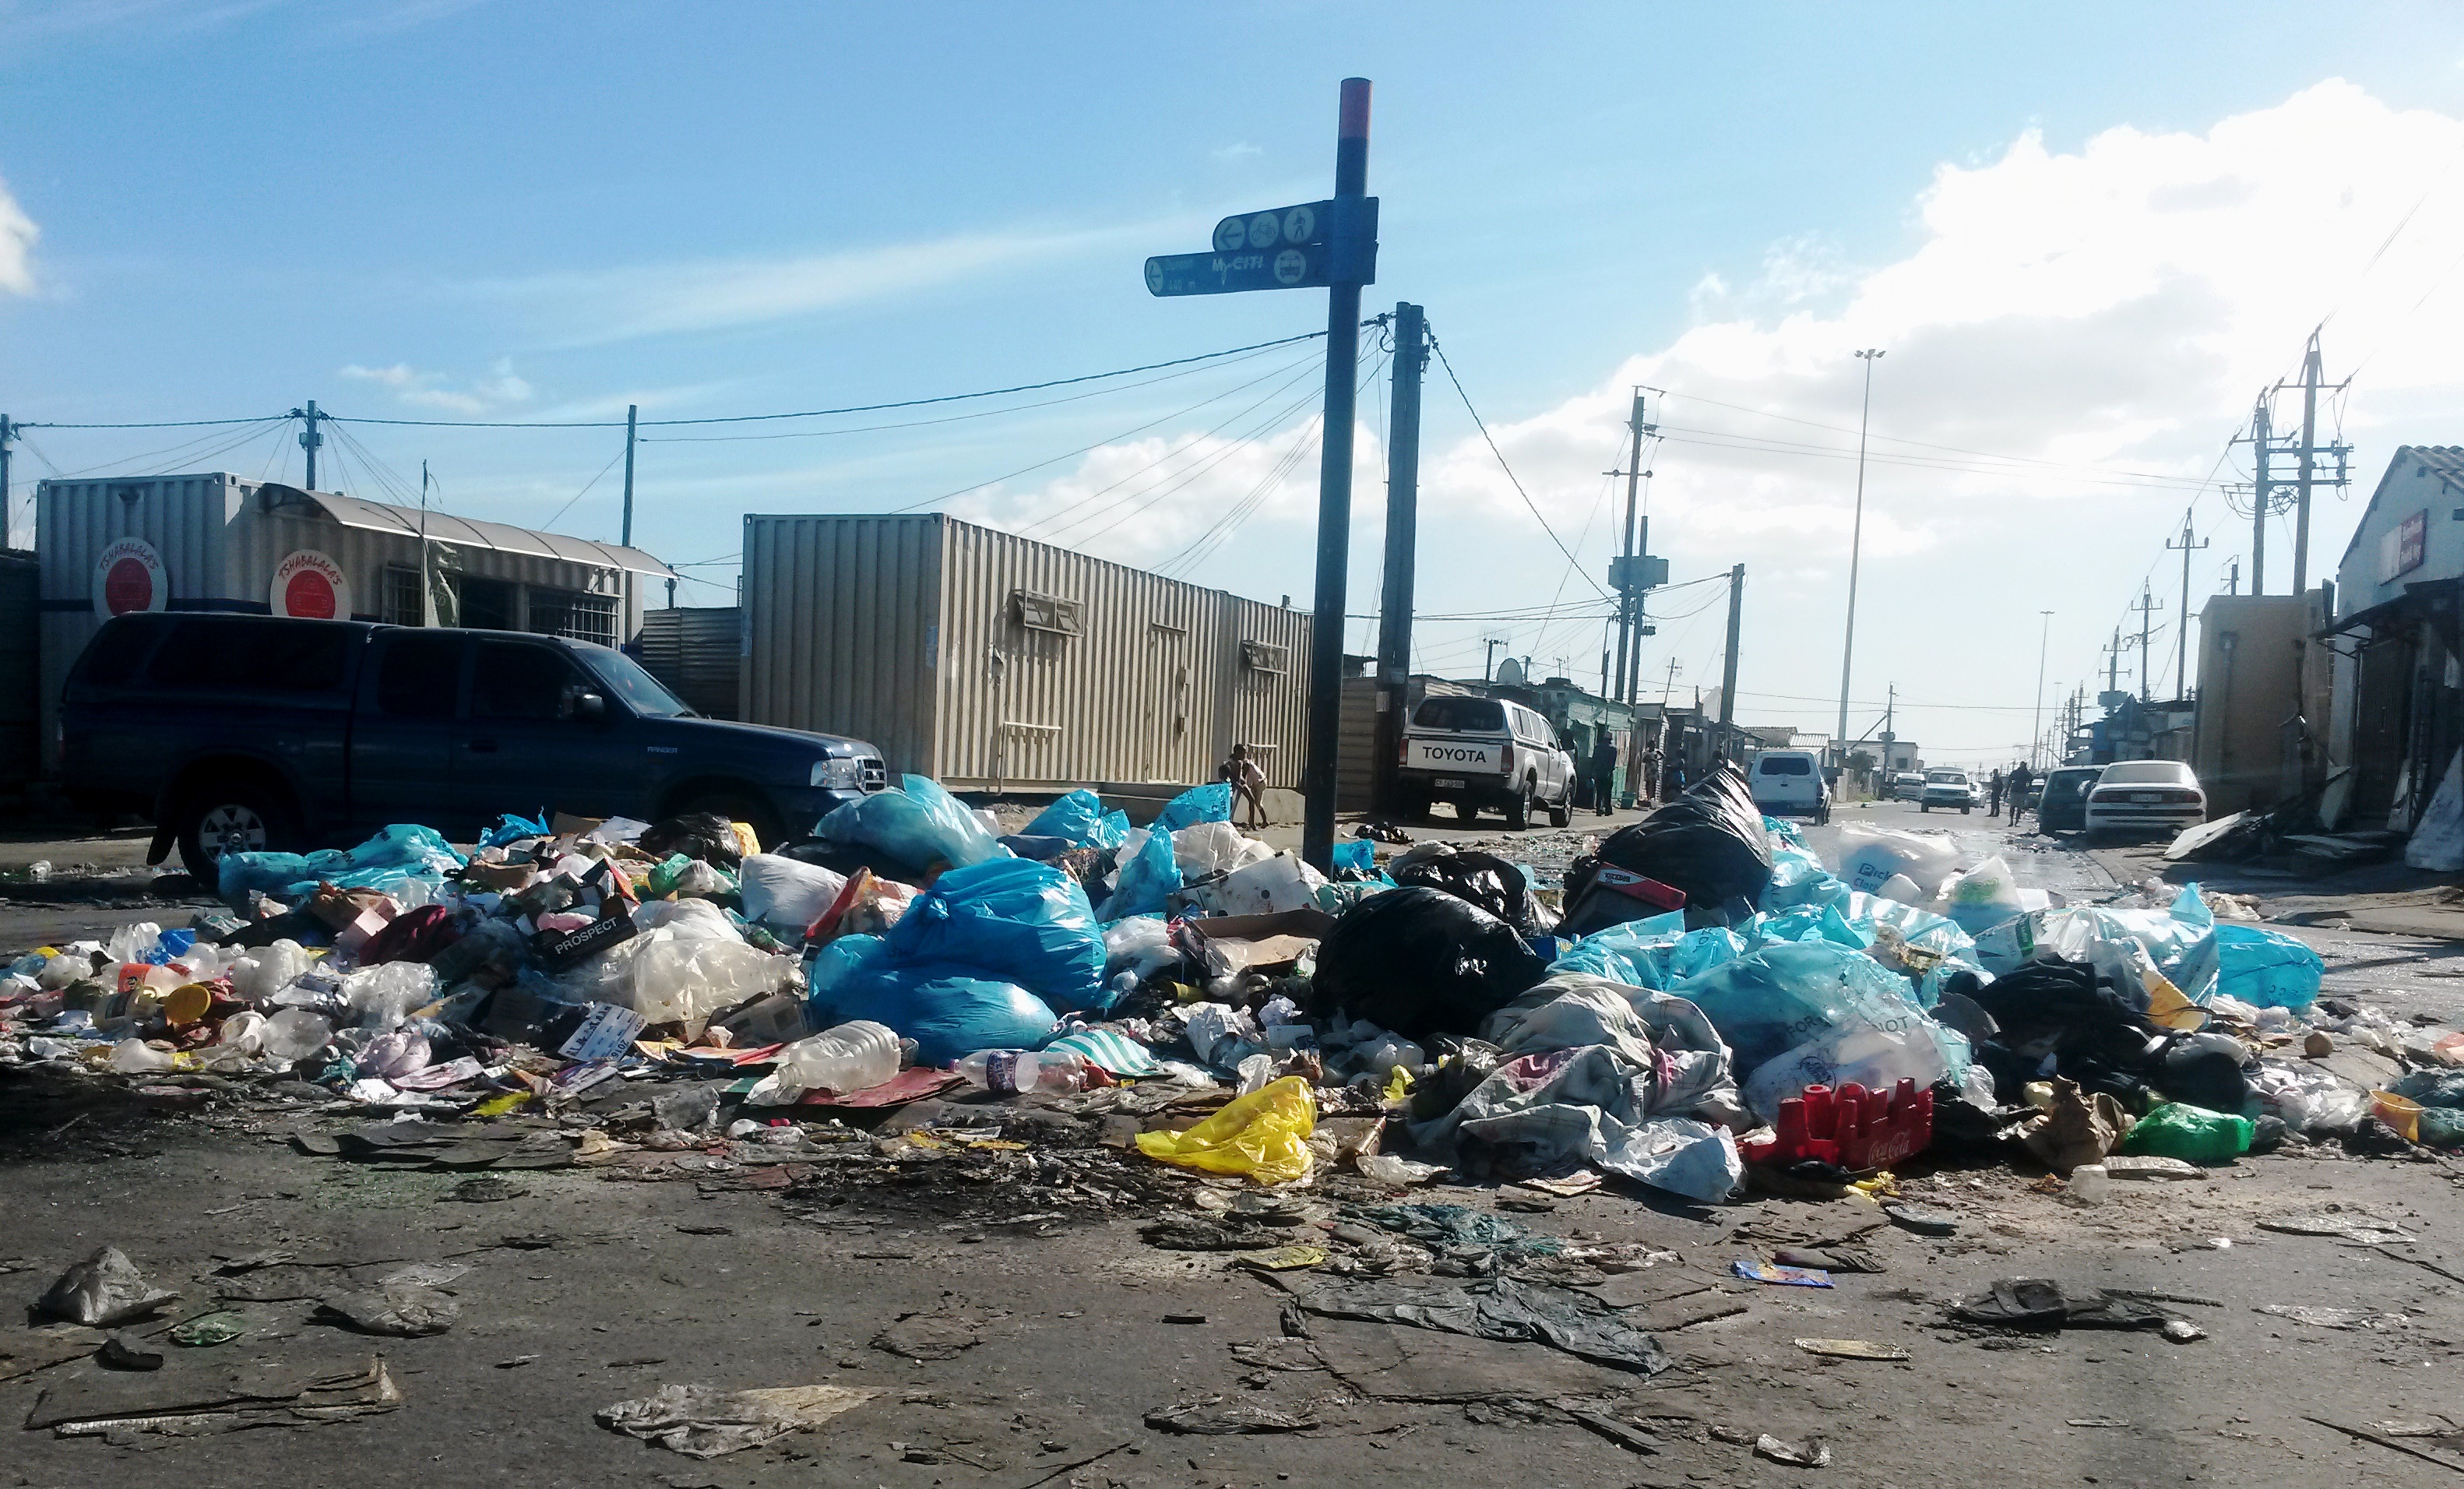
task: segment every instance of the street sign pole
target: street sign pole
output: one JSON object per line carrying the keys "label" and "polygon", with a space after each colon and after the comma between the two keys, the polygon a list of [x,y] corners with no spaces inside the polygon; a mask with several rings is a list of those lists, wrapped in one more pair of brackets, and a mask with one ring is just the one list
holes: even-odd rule
{"label": "street sign pole", "polygon": [[[1323,873],[1332,872],[1351,501],[1361,278],[1357,273],[1337,272],[1329,287],[1327,370],[1308,737],[1303,858]],[[1365,196],[1372,84],[1366,78],[1347,78],[1341,83],[1334,200],[1338,218]]]}
{"label": "street sign pole", "polygon": [[1226,217],[1217,225],[1211,252],[1149,257],[1143,270],[1150,294],[1161,297],[1319,287],[1329,290],[1327,373],[1307,742],[1301,782],[1305,795],[1303,858],[1323,872],[1331,872],[1343,663],[1343,648],[1361,288],[1375,281],[1377,202],[1365,191],[1371,85],[1365,78],[1347,78],[1341,84],[1335,193],[1331,199]]}

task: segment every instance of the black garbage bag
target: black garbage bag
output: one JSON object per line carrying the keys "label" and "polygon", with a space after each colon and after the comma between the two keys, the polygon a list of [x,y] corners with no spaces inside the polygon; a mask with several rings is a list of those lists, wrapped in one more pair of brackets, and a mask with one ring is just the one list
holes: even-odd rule
{"label": "black garbage bag", "polygon": [[[1649,904],[1620,896],[1586,896],[1601,867],[1623,868],[1684,892],[1688,908],[1713,909],[1740,900],[1749,905],[1758,903],[1770,881],[1772,866],[1767,833],[1742,773],[1724,763],[1683,796],[1610,837],[1596,853],[1577,859],[1568,873],[1565,887],[1569,932],[1580,934],[1659,911]],[[1579,916],[1572,912],[1578,906],[1588,912]]]}
{"label": "black garbage bag", "polygon": [[1370,896],[1345,911],[1320,942],[1312,993],[1318,1007],[1342,1010],[1415,1040],[1436,1033],[1474,1034],[1485,1018],[1544,978],[1548,966],[1509,925],[1473,905],[1441,889],[1414,886]]}
{"label": "black garbage bag", "polygon": [[1981,987],[1970,974],[1957,974],[1945,983],[1945,999],[1957,996],[1987,1015],[1997,1028],[1992,1037],[1974,1043],[1974,1054],[1994,1077],[1998,1093],[2014,1094],[2029,1081],[2042,1079],[2043,1056],[2053,1055],[2057,1073],[2089,1092],[2110,1094],[2132,1110],[2144,1109],[2157,1096],[2220,1111],[2240,1111],[2248,1095],[2247,1082],[2233,1056],[2197,1047],[2142,1014],[2131,996],[2087,964],[2051,958],[2032,961]]}
{"label": "black garbage bag", "polygon": [[1530,892],[1523,868],[1494,854],[1475,850],[1431,854],[1389,870],[1397,885],[1438,888],[1476,906],[1528,935],[1542,934],[1555,929],[1556,919]]}
{"label": "black garbage bag", "polygon": [[642,852],[662,860],[680,852],[723,868],[734,869],[740,865],[741,849],[728,819],[713,812],[680,814],[661,821],[643,832],[637,843]]}

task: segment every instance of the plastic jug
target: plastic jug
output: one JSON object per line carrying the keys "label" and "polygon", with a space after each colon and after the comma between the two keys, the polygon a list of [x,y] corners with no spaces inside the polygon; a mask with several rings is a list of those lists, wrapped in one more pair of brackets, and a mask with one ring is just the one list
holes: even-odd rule
{"label": "plastic jug", "polygon": [[895,1078],[900,1068],[900,1042],[898,1034],[882,1024],[865,1019],[844,1023],[790,1044],[780,1052],[778,1067],[781,1085],[803,1090],[825,1089],[842,1095],[869,1089]]}

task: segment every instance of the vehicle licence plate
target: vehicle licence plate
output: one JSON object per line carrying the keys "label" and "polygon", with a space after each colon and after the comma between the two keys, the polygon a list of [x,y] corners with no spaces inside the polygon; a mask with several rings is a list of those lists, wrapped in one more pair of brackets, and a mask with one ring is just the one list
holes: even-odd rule
{"label": "vehicle licence plate", "polygon": [[2149,792],[2132,793],[2129,799],[2135,803],[2152,803],[2161,801],[2162,798],[2160,794]]}
{"label": "vehicle licence plate", "polygon": [[1463,789],[1467,782],[1462,778],[1438,778],[1434,783],[1436,787],[1443,789]]}

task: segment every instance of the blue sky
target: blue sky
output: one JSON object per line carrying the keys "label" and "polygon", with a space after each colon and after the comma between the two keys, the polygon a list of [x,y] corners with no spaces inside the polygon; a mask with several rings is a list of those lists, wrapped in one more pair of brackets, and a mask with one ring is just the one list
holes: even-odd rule
{"label": "blue sky", "polygon": [[[1418,300],[1534,500],[1595,577],[1609,550],[1600,473],[1615,462],[1628,383],[1665,386],[1653,531],[1681,580],[1749,565],[1742,717],[1828,730],[1837,688],[1857,345],[1881,344],[1874,421],[1901,460],[1871,468],[1856,696],[1917,699],[1899,731],[1979,759],[2026,738],[2040,610],[2054,608],[2051,682],[2079,682],[2151,566],[2161,544],[2258,385],[2285,371],[2322,315],[2330,376],[2362,367],[2343,413],[2365,490],[2398,441],[2457,442],[2444,275],[2464,243],[2464,12],[2430,6],[2148,8],[1460,6],[715,8],[639,5],[0,3],[0,413],[62,422],[251,416],[313,399],[344,416],[451,419],[691,418],[925,397],[1143,363],[1315,329],[1316,293],[1155,301],[1138,280],[1144,254],[1199,249],[1217,215],[1324,193],[1338,77],[1376,81],[1371,183],[1384,203],[1378,307]],[[725,602],[741,512],[883,509],[953,493],[950,509],[1265,598],[1309,593],[1313,466],[1297,356],[1280,353],[1224,369],[949,424],[847,433],[880,417],[762,430],[800,438],[644,445],[636,540],[711,580],[688,602]],[[455,510],[613,537],[619,441],[608,431],[357,427],[335,485],[374,496],[430,459]],[[1522,507],[1440,374],[1429,394],[1423,610],[1449,614],[1578,602],[1589,589]],[[57,469],[146,469],[184,453],[252,476],[298,455],[275,430],[225,452],[175,431],[37,431],[16,463],[19,536],[28,483]],[[1424,624],[1424,665],[1476,673],[1484,634],[1597,678],[1597,607],[1557,621]],[[1705,587],[1670,594],[1645,669],[1683,694],[1718,675],[1720,615]],[[1382,383],[1366,403],[1352,609],[1375,607]],[[2200,593],[2248,540],[2209,498]],[[2359,501],[2322,509],[2313,570],[2331,569]],[[1230,391],[1291,365],[1301,383],[1227,425],[1282,379]]]}

